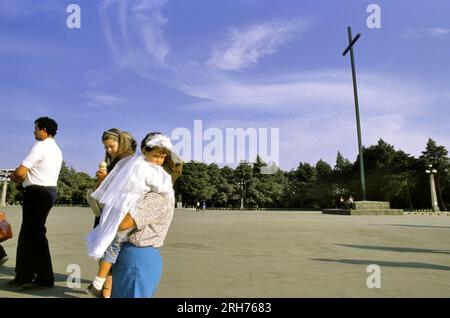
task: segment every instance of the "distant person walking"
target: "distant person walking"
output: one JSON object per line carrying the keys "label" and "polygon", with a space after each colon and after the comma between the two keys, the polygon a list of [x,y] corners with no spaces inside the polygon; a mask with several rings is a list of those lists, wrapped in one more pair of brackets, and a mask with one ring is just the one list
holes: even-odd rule
{"label": "distant person walking", "polygon": [[352,196],[350,196],[348,200],[345,203],[346,208],[348,209],[352,209],[354,205],[354,200]]}
{"label": "distant person walking", "polygon": [[23,203],[22,207],[23,215],[18,241],[15,272],[17,276],[11,281],[7,283],[11,286],[18,287],[18,290],[30,290],[54,287],[54,276],[45,225],[49,213],[57,198],[57,183],[63,159],[61,151],[54,139],[58,126],[53,119],[46,117],[40,117],[35,122],[34,136],[37,141],[19,167],[10,176],[11,180],[23,188]]}

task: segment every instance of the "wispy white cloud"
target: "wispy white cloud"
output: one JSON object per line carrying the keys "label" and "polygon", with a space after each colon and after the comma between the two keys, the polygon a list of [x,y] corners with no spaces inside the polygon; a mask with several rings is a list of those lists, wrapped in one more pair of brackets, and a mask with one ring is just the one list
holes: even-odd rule
{"label": "wispy white cloud", "polygon": [[256,64],[264,57],[276,53],[283,45],[302,33],[307,30],[310,24],[309,20],[302,18],[296,18],[287,20],[279,20],[260,23],[255,24],[241,28],[231,28],[226,39],[218,44],[213,48],[211,56],[206,64],[213,69],[229,71],[243,70]]}
{"label": "wispy white cloud", "polygon": [[[335,163],[336,154],[338,150],[352,161],[356,160],[358,153],[356,126],[354,116],[349,117],[323,114],[321,116],[317,114],[312,116],[298,117],[277,122],[280,127],[280,161],[284,167],[293,167],[297,165],[299,160],[314,163],[321,159],[331,164]],[[415,156],[419,156],[424,149],[429,136],[433,136],[441,144],[450,146],[450,138],[446,135],[432,130],[425,124],[419,124],[401,114],[392,113],[384,116],[364,116],[361,120],[363,145],[367,146],[374,145],[381,138],[395,147]]]}
{"label": "wispy white cloud", "polygon": [[450,28],[440,27],[429,27],[427,28],[413,28],[407,29],[402,32],[402,38],[407,39],[414,39],[428,37],[438,38],[448,36],[450,35]]}
{"label": "wispy white cloud", "polygon": [[135,0],[131,1],[125,0],[104,0],[101,6],[100,11],[104,33],[108,44],[112,50],[116,62],[123,67],[129,67],[138,70],[151,66],[165,67],[166,58],[170,51],[169,45],[164,37],[163,28],[167,21],[162,12],[163,8],[167,1],[165,0]]}
{"label": "wispy white cloud", "polygon": [[[281,168],[288,170],[295,167],[301,162],[315,163],[320,159],[324,160],[333,166],[335,162],[337,151],[339,151],[351,161],[355,161],[358,155],[358,145],[354,113],[349,114],[345,113],[331,113],[319,110],[315,113],[299,114],[288,118],[256,119],[248,121],[243,119],[217,120],[205,123],[204,127],[216,127],[220,129],[241,127],[245,129],[252,128],[278,128],[280,133],[279,147],[280,151],[279,156]],[[425,123],[421,124],[408,118],[402,113],[393,112],[385,115],[367,116],[362,116],[362,132],[363,144],[367,146],[374,145],[381,138],[395,147],[415,156],[419,156],[424,149],[429,136],[433,137],[440,145],[450,146],[450,137],[445,133],[438,132]]]}
{"label": "wispy white cloud", "polygon": [[95,107],[112,106],[120,103],[124,100],[116,96],[106,94],[99,92],[87,92],[83,95],[87,100],[86,105],[90,106],[91,107]]}
{"label": "wispy white cloud", "polygon": [[428,28],[427,30],[430,34],[438,36],[447,35],[449,35],[450,33],[450,28],[434,27],[432,28]]}
{"label": "wispy white cloud", "polygon": [[[205,101],[190,106],[199,109],[235,108],[269,111],[281,116],[286,113],[311,111],[315,113],[319,110],[331,112],[339,112],[353,109],[353,88],[348,72],[328,70],[311,73],[295,74],[263,81],[249,80],[238,80],[222,77],[200,84],[185,85],[185,93]],[[426,89],[419,84],[412,81],[405,81],[389,75],[372,75],[361,73],[358,82],[360,102],[363,111],[370,114],[389,113],[393,110],[410,114],[420,111],[422,107],[434,99],[434,95],[426,92]]]}
{"label": "wispy white cloud", "polygon": [[62,86],[58,84],[54,81],[44,81],[43,83],[44,87],[45,87],[52,90],[61,91],[65,91],[65,90]]}
{"label": "wispy white cloud", "polygon": [[[283,169],[294,167],[301,161],[314,163],[321,158],[333,165],[338,149],[351,160],[355,160],[357,155],[357,144],[353,94],[351,77],[347,72],[332,70],[324,70],[311,73],[295,74],[264,81],[240,81],[222,78],[202,86],[197,86],[185,91],[205,100],[189,106],[202,111],[216,111],[228,109],[236,109],[247,110],[253,114],[251,119],[245,118],[246,111],[241,119],[236,118],[215,120],[207,123],[208,127],[217,127],[221,129],[236,127],[251,128],[280,128],[280,162]],[[364,146],[375,144],[381,138],[414,155],[419,156],[429,136],[433,136],[445,145],[450,145],[450,139],[438,127],[432,126],[421,120],[425,112],[430,112],[446,95],[438,90],[431,91],[424,85],[411,79],[405,80],[389,74],[369,74],[362,72],[358,76],[361,120]]]}
{"label": "wispy white cloud", "polygon": [[[198,63],[187,60],[180,61],[175,54],[171,55],[168,43],[163,32],[167,20],[162,13],[166,1],[141,1],[135,2],[110,0],[104,2],[102,13],[106,37],[118,65],[131,69],[139,74],[165,84],[197,100],[186,109],[201,110],[203,114],[223,114],[220,121],[208,122],[208,127],[255,127],[280,129],[280,156],[281,166],[286,169],[296,166],[299,161],[315,162],[321,158],[332,164],[339,149],[352,161],[356,158],[357,146],[352,82],[350,72],[341,70],[323,70],[274,76],[270,73],[263,79],[248,78],[242,73],[227,72],[247,69],[260,63],[262,59],[275,54],[292,40],[312,27],[308,19],[284,19],[266,22],[230,29],[223,40],[215,44],[206,62]],[[422,115],[436,104],[436,99],[443,99],[442,90],[431,91],[422,83],[390,74],[358,72],[358,83],[364,145],[371,145],[381,138],[414,155],[419,155],[425,144],[428,135],[434,136],[440,143],[450,145],[450,140],[436,130],[430,131],[420,119]],[[446,28],[430,28],[421,30],[423,36],[445,36]],[[236,111],[242,111],[241,121],[235,121]],[[242,110],[247,110],[253,115],[250,122]]]}

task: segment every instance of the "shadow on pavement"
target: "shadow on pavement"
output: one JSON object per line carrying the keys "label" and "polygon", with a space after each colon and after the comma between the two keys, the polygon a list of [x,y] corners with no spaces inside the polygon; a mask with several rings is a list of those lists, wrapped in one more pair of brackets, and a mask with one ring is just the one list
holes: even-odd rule
{"label": "shadow on pavement", "polygon": [[433,264],[424,263],[416,262],[391,262],[372,260],[368,260],[346,259],[310,259],[313,261],[331,262],[347,264],[356,265],[369,265],[374,264],[378,265],[382,267],[396,267],[405,268],[426,269],[439,270],[450,271],[450,267],[448,266]]}
{"label": "shadow on pavement", "polygon": [[[14,287],[8,286],[7,283],[9,281],[15,276],[15,271],[13,267],[2,266],[0,269],[0,291],[2,290],[14,293],[20,294],[20,297],[48,297],[71,298],[81,298],[76,295],[85,297],[89,297],[83,288],[79,289],[75,289],[64,286],[64,287],[59,284],[61,282],[65,283],[69,275],[55,273],[55,286],[52,288],[40,290],[23,291],[19,291]],[[83,284],[90,283],[89,280],[82,279],[79,281]]]}
{"label": "shadow on pavement", "polygon": [[450,229],[450,226],[440,226],[422,225],[417,225],[399,224],[371,224],[373,225],[386,226],[390,226],[407,227],[412,227],[429,228],[435,228]]}
{"label": "shadow on pavement", "polygon": [[429,249],[409,248],[397,247],[375,246],[360,245],[344,244],[335,244],[335,245],[353,248],[355,248],[373,250],[377,250],[393,252],[397,252],[418,253],[429,253],[442,254],[446,254],[450,255],[450,250],[441,250]]}

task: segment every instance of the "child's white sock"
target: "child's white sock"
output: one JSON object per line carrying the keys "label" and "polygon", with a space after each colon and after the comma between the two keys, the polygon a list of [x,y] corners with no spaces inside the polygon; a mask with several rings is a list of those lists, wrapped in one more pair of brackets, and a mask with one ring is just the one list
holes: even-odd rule
{"label": "child's white sock", "polygon": [[129,235],[129,233],[130,233],[134,230],[134,226],[133,228],[131,228],[127,230],[122,231],[118,231],[117,234],[116,234],[119,239],[120,242],[122,242],[126,241]]}
{"label": "child's white sock", "polygon": [[106,278],[101,278],[103,277],[96,276],[93,281],[92,283],[94,287],[98,290],[102,290],[103,288],[103,286],[106,280]]}

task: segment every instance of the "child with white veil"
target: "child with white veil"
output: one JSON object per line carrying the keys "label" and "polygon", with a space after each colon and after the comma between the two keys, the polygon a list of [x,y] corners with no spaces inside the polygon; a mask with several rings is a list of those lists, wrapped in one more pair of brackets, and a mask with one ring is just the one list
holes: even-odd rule
{"label": "child with white veil", "polygon": [[[99,270],[95,278],[88,288],[87,292],[100,298],[106,277],[112,266],[115,262],[122,246],[127,240],[128,236],[134,227],[119,231],[128,225],[131,217],[128,212],[133,211],[139,198],[146,192],[154,192],[174,197],[173,182],[178,172],[172,170],[172,175],[166,172],[162,167],[168,159],[173,161],[176,156],[172,151],[172,143],[168,137],[160,133],[150,133],[144,139],[141,146],[142,154],[137,154],[120,160],[115,167],[91,196],[104,205],[99,224],[85,237],[89,256],[99,261]],[[181,166],[181,159],[177,159]]]}

